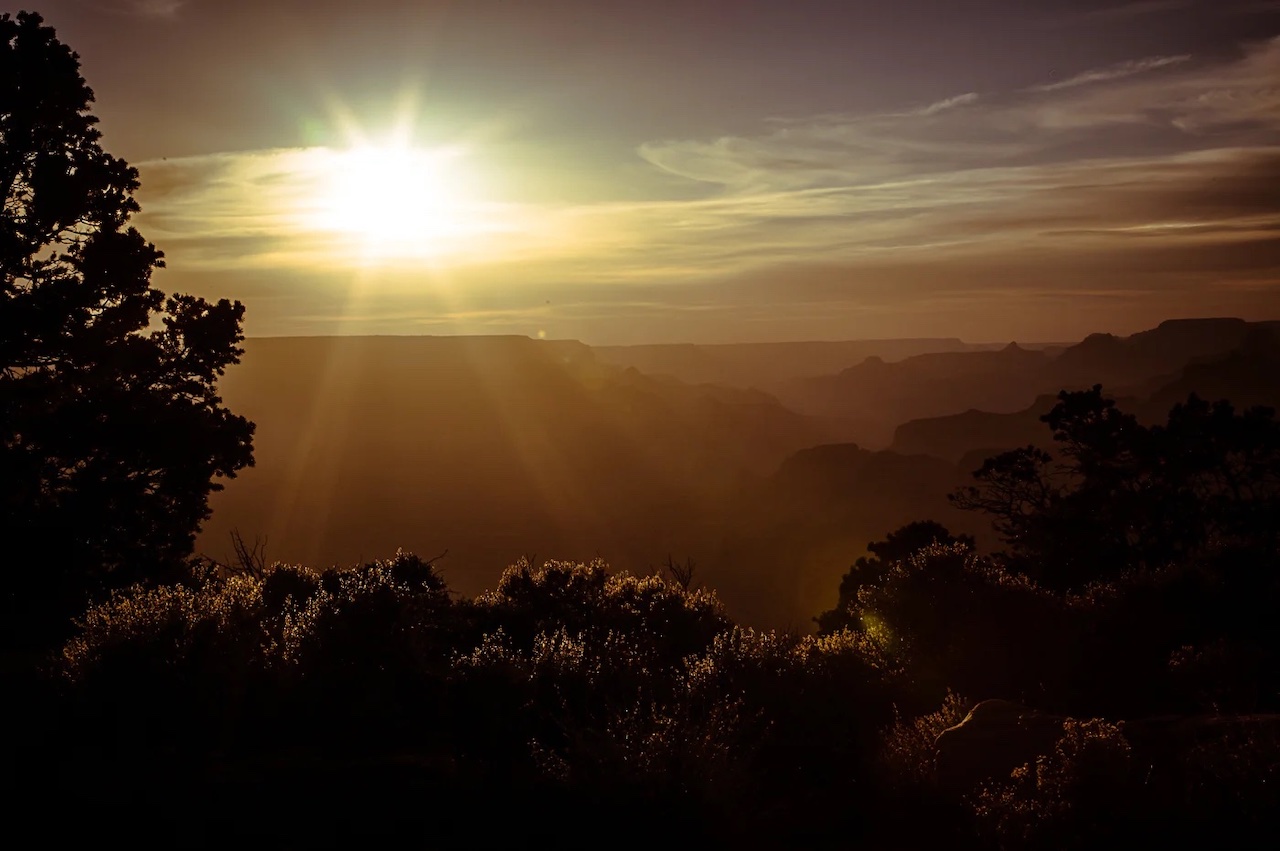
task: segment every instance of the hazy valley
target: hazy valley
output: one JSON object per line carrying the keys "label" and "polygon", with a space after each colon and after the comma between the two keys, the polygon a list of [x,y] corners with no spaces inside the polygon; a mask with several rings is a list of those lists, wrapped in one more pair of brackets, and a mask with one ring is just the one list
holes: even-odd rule
{"label": "hazy valley", "polygon": [[1098,384],[1148,421],[1158,420],[1190,392],[1247,406],[1280,403],[1279,324],[1209,319],[1174,321],[1129,337],[1094,335],[1075,345],[968,345],[952,340],[708,346],[589,347],[579,343],[511,337],[250,338],[242,361],[221,383],[225,403],[256,422],[256,463],[212,499],[213,515],[199,540],[198,551],[229,561],[231,531],[264,542],[268,559],[300,564],[345,566],[405,549],[428,556],[448,551],[440,566],[454,588],[477,594],[518,558],[604,559],[619,569],[645,573],[672,558],[695,561],[699,579],[718,590],[731,612],[749,622],[807,630],[812,614],[830,606],[837,580],[867,543],[914,519],[930,518],[989,542],[980,517],[950,507],[946,499],[989,454],[1031,443],[1053,443],[1041,417],[1060,391]]}

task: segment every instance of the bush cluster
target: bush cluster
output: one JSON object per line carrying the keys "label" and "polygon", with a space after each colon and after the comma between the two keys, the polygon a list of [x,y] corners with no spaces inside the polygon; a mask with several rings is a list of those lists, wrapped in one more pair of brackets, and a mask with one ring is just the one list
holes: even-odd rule
{"label": "bush cluster", "polygon": [[[192,800],[230,800],[246,789],[269,790],[278,802],[342,801],[325,830],[408,832],[434,824],[436,842],[475,842],[475,825],[455,817],[494,804],[511,810],[511,823],[484,825],[487,841],[542,832],[570,842],[626,819],[641,833],[678,829],[716,844],[751,844],[808,831],[821,838],[836,824],[851,836],[872,829],[868,800],[878,741],[904,676],[872,640],[850,630],[817,638],[756,631],[733,624],[712,593],[687,589],[661,576],[612,575],[603,563],[522,562],[508,569],[495,589],[471,601],[451,595],[433,564],[403,553],[391,559],[322,574],[280,565],[257,575],[203,570],[179,585],[129,588],[86,612],[58,662],[57,722],[47,719],[39,771],[45,779],[112,777],[108,798],[163,798],[170,813],[192,813]],[[320,826],[293,823],[273,811],[266,829],[296,837]],[[244,826],[213,820],[231,837]],[[63,794],[84,795],[78,779]]]}

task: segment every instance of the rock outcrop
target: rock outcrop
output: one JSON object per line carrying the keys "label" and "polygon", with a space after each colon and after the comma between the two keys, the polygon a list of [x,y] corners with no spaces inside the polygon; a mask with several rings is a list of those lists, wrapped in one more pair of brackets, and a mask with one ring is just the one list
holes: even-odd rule
{"label": "rock outcrop", "polygon": [[943,731],[935,741],[937,777],[940,787],[959,792],[970,790],[987,780],[1007,778],[1012,770],[1050,752],[1063,734],[1065,717],[1043,713],[1012,701],[993,699],[977,703],[960,723]]}

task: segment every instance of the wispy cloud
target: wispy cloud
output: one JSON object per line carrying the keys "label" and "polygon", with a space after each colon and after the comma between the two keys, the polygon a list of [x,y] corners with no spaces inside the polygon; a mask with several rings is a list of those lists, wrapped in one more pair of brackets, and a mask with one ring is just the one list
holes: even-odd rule
{"label": "wispy cloud", "polygon": [[974,103],[979,99],[979,95],[973,92],[969,92],[939,100],[929,105],[918,111],[918,114],[926,116],[936,114],[957,107]]}
{"label": "wispy cloud", "polygon": [[[378,271],[380,299],[398,298],[395,311],[424,297],[424,274],[444,274],[465,304],[453,305],[459,322],[518,324],[516,317],[472,315],[485,295],[536,292],[539,298],[516,311],[526,319],[573,318],[560,301],[663,304],[693,308],[703,304],[743,318],[764,303],[808,321],[825,311],[877,310],[982,301],[996,311],[1037,298],[1045,305],[1088,289],[1095,300],[1155,299],[1178,287],[1185,304],[1220,313],[1240,298],[1273,292],[1280,308],[1280,87],[1280,39],[1272,39],[1225,63],[1187,63],[1181,56],[1141,59],[1057,83],[1004,92],[963,93],[920,108],[865,115],[829,115],[773,120],[754,134],[645,142],[637,153],[654,170],[656,187],[683,180],[689,187],[672,199],[582,204],[492,204],[472,212],[493,227],[470,243],[463,239],[426,263],[416,257]],[[297,221],[326,170],[323,153],[283,150],[142,164],[143,231],[169,252],[172,267],[244,275],[255,269],[316,277],[336,273],[351,256],[342,239],[301,229]],[[543,310],[543,292],[556,294],[556,308]],[[1176,73],[1143,73],[1175,65]],[[395,312],[383,302],[365,307]],[[572,333],[551,324],[552,335]]]}
{"label": "wispy cloud", "polygon": [[[1142,74],[1153,67],[1183,65],[1180,56],[1137,60],[1091,76],[1093,85],[1041,85],[1019,91],[949,99],[965,101],[966,109],[930,109],[888,114],[828,116],[772,122],[770,132],[755,136],[642,145],[641,155],[666,171],[703,181],[737,187],[801,188],[958,171],[962,169],[1097,157],[1149,156],[1218,147],[1276,143],[1280,119],[1280,38],[1252,46],[1235,61],[1181,68],[1173,74]],[[1214,139],[1199,138],[1210,131],[1222,134]]]}
{"label": "wispy cloud", "polygon": [[1188,53],[1182,55],[1151,57],[1129,61],[1105,67],[1085,71],[1064,80],[1032,87],[1036,91],[1053,91],[1120,79],[1184,63],[1192,59]]}

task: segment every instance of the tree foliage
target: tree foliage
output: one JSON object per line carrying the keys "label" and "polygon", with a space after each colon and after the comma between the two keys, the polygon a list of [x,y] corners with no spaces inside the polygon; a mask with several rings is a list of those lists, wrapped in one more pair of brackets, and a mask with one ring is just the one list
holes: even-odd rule
{"label": "tree foliage", "polygon": [[908,559],[917,552],[933,545],[961,545],[971,549],[975,542],[969,534],[954,535],[943,525],[931,520],[913,522],[889,533],[884,540],[870,542],[867,546],[870,556],[860,556],[842,579],[839,589],[839,599],[835,608],[820,614],[814,619],[823,634],[858,626],[852,619],[851,611],[858,598],[858,592],[863,587],[880,583],[895,564]]}
{"label": "tree foliage", "polygon": [[242,304],[178,294],[167,297],[151,285],[152,273],[163,265],[162,253],[128,223],[139,207],[132,195],[139,185],[137,170],[102,150],[96,117],[89,112],[94,95],[80,75],[78,58],[35,13],[0,14],[0,306],[0,535],[15,570],[7,587],[7,627],[16,635],[38,626],[31,619],[64,617],[105,586],[156,575],[189,554],[216,481],[252,463],[252,423],[226,410],[215,390],[218,377],[240,357]]}
{"label": "tree foliage", "polygon": [[1055,451],[1029,446],[991,457],[973,475],[979,482],[950,495],[955,505],[987,514],[1007,547],[1001,557],[1010,567],[1055,590],[1082,589],[1092,582],[1113,580],[1128,571],[1159,568],[1189,559],[1246,562],[1275,553],[1280,530],[1280,425],[1269,408],[1255,408],[1238,414],[1227,401],[1210,404],[1194,395],[1171,410],[1164,425],[1144,426],[1095,387],[1085,391],[1063,391],[1056,406],[1041,419],[1052,429]]}

